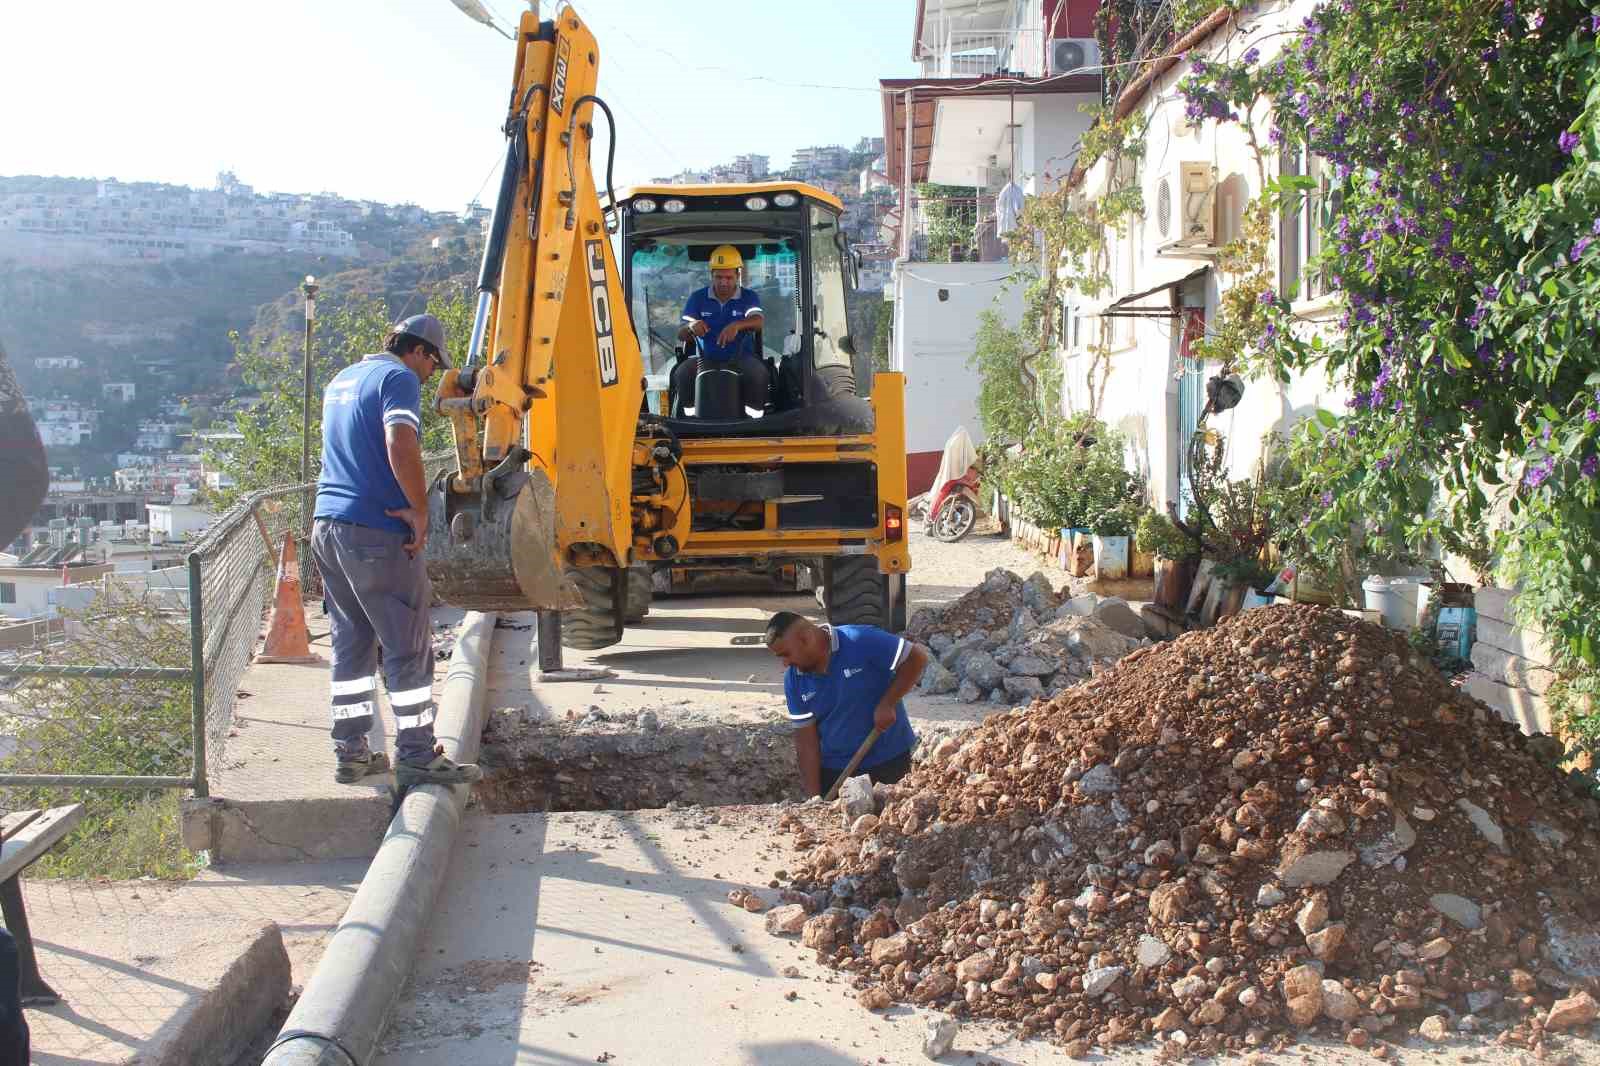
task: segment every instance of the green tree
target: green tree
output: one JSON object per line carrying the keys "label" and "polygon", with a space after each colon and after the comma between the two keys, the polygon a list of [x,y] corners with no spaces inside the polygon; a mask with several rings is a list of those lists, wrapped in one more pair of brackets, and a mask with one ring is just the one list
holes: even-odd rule
{"label": "green tree", "polygon": [[[294,484],[300,480],[304,335],[278,332],[244,338],[235,333],[236,363],[245,386],[260,393],[260,402],[235,416],[235,428],[243,439],[222,443],[210,453],[210,461],[233,477],[234,487],[218,494],[218,505],[227,506],[241,495],[261,489]],[[320,299],[313,334],[311,428],[311,477],[314,481],[320,472],[322,390],[339,371],[378,349],[392,322],[383,299],[374,295]],[[444,282],[427,295],[426,309],[440,318],[457,363],[464,356],[473,310],[464,287]],[[449,423],[433,411],[439,375],[435,375],[422,389],[423,448],[425,452],[450,446]]]}
{"label": "green tree", "polygon": [[972,188],[931,183],[921,183],[916,186],[916,194],[920,201],[926,222],[927,260],[931,262],[949,262],[954,247],[967,248],[974,244],[977,205]]}

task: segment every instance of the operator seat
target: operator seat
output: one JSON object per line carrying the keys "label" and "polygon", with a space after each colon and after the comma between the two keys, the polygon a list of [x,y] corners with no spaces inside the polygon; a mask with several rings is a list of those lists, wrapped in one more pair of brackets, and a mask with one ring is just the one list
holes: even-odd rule
{"label": "operator seat", "polygon": [[[693,396],[678,395],[676,370],[684,361],[697,356],[695,343],[691,340],[674,347],[675,359],[669,377],[669,409],[671,417],[723,421],[749,418],[742,401],[742,375],[735,365],[701,361],[695,376]],[[769,358],[758,356],[768,369],[768,390],[763,406],[763,414],[774,412],[778,370]],[[763,352],[763,331],[754,331],[754,350],[759,353]],[[689,407],[695,412],[692,416],[686,412]]]}

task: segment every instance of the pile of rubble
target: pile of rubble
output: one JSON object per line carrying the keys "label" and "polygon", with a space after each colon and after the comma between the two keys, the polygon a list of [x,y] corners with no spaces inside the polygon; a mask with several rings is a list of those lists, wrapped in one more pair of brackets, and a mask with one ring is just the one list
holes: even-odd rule
{"label": "pile of rubble", "polygon": [[783,902],[768,914],[769,930],[796,934],[827,963],[854,974],[865,1007],[908,1001],[1059,1037],[1073,1053],[1155,1038],[1168,1054],[1282,1045],[1301,1030],[1316,1029],[1382,1056],[1413,1032],[1438,1043],[1472,1031],[1497,1031],[1502,1042],[1539,1049],[1549,1033],[1594,1022],[1600,948],[1600,808],[1557,770],[1548,738],[1529,739],[1447,683],[1395,634],[1324,608],[1279,606],[1250,611],[1211,629],[1129,654],[1111,669],[1049,701],[993,717],[940,749],[897,786],[853,787],[842,830],[837,807],[793,807],[782,817],[802,855]]}
{"label": "pile of rubble", "polygon": [[1056,592],[1040,572],[1025,580],[1012,572],[998,568],[987,575],[983,583],[946,606],[916,611],[905,630],[907,636],[928,645],[937,658],[924,673],[919,690],[932,695],[956,693],[963,702],[974,703],[984,699],[1007,705],[1058,694],[1145,643],[1144,628],[1136,613],[1123,600],[1089,595],[1070,597]]}

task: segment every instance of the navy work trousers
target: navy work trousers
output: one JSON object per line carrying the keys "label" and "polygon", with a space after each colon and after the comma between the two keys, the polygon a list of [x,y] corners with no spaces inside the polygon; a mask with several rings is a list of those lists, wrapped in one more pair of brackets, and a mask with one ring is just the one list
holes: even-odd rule
{"label": "navy work trousers", "polygon": [[425,764],[433,757],[435,708],[432,696],[434,661],[429,610],[433,593],[422,558],[408,556],[403,547],[410,535],[319,518],[312,529],[312,553],[322,580],[331,627],[332,661],[331,704],[336,755],[357,757],[368,750],[368,737],[376,707],[376,672],[381,645],[383,677],[396,723],[395,755],[398,761]]}

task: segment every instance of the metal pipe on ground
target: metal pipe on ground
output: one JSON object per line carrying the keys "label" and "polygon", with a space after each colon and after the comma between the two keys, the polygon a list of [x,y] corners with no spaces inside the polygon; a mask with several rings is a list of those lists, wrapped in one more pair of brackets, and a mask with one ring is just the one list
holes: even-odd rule
{"label": "metal pipe on ground", "polygon": [[[406,794],[358,890],[262,1066],[365,1066],[372,1061],[380,1037],[412,966],[439,893],[470,787],[433,785],[416,788]],[[488,659],[497,615],[490,613],[469,613],[461,624],[437,709],[436,736],[449,757],[459,762],[475,761],[484,724]]]}

